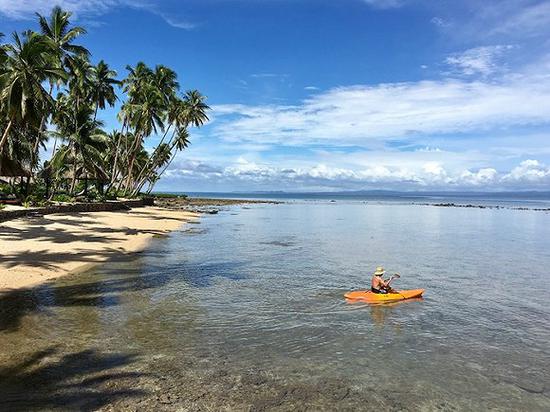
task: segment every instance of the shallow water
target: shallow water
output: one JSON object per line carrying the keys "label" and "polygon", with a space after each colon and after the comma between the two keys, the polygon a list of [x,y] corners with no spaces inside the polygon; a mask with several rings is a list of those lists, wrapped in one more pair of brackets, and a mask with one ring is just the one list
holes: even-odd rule
{"label": "shallow water", "polygon": [[[36,289],[0,299],[0,398],[8,409],[67,408],[95,409],[114,404],[116,409],[263,410],[372,410],[550,410],[550,274],[550,213],[532,211],[442,208],[412,205],[321,201],[231,208],[156,241],[136,258],[110,263],[89,273],[69,277]],[[341,295],[349,290],[368,286],[371,271],[380,264],[403,275],[394,286],[401,288],[426,288],[425,299],[388,305],[348,304]]]}

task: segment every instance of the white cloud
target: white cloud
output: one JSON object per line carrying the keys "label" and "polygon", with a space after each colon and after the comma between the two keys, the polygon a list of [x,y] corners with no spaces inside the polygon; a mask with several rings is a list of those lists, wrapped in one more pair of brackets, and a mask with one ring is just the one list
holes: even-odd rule
{"label": "white cloud", "polygon": [[507,14],[505,18],[498,22],[492,30],[491,34],[508,33],[512,33],[516,35],[531,37],[541,35],[539,34],[548,33],[548,29],[550,25],[550,2],[546,1],[542,1],[534,4],[525,4],[525,2],[515,3],[519,6],[512,12]]}
{"label": "white cloud", "polygon": [[250,77],[255,78],[286,78],[290,76],[288,74],[268,73],[253,73],[255,74],[251,74]]}
{"label": "white cloud", "polygon": [[445,62],[449,65],[457,69],[463,74],[468,75],[480,74],[486,76],[499,70],[498,62],[504,53],[514,48],[512,45],[495,45],[493,46],[478,47],[467,50],[461,53],[456,53],[446,58]]}
{"label": "white cloud", "polygon": [[62,9],[67,10],[73,13],[75,18],[99,16],[110,12],[117,8],[126,7],[145,10],[160,17],[168,24],[174,27],[189,30],[194,29],[197,25],[182,18],[162,11],[161,2],[153,2],[146,0],[57,0],[53,2],[49,0],[0,0],[0,13],[12,19],[35,19],[35,12],[48,16],[52,9],[55,5],[59,5]]}
{"label": "white cloud", "polygon": [[536,160],[527,160],[507,173],[499,173],[495,168],[483,168],[476,170],[462,170],[454,172],[445,168],[441,162],[428,161],[416,168],[406,167],[394,167],[377,164],[373,164],[357,169],[336,167],[321,163],[306,167],[280,167],[248,161],[241,157],[231,165],[222,168],[209,165],[203,162],[186,160],[168,171],[164,181],[174,182],[180,180],[189,181],[197,179],[207,186],[210,182],[225,183],[235,187],[274,189],[291,189],[310,190],[314,189],[333,190],[354,190],[374,187],[418,189],[473,189],[477,190],[488,189],[520,189],[545,187],[550,181],[550,169]]}
{"label": "white cloud", "polygon": [[156,14],[166,21],[170,26],[186,30],[191,30],[197,27],[197,24],[195,23],[180,19],[173,16],[168,15],[164,13],[160,13],[154,12],[154,14]]}
{"label": "white cloud", "polygon": [[431,22],[432,23],[438,27],[443,28],[449,27],[451,25],[450,22],[440,17],[436,17],[438,16],[434,17],[430,20]]}
{"label": "white cloud", "polygon": [[487,187],[495,184],[497,180],[498,176],[498,172],[493,168],[485,168],[474,172],[467,170],[461,173],[457,181],[466,186],[482,186]]}
{"label": "white cloud", "polygon": [[529,159],[522,162],[507,174],[503,176],[503,182],[522,183],[531,183],[550,184],[550,168],[536,160]]}
{"label": "white cloud", "polygon": [[405,4],[405,0],[362,0],[366,3],[371,6],[375,8],[384,9],[398,8],[404,5]]}
{"label": "white cloud", "polygon": [[55,5],[57,5],[76,14],[88,14],[99,15],[107,12],[113,8],[127,3],[121,0],[59,0],[54,2],[46,0],[0,0],[0,12],[8,17],[16,19],[22,19],[35,18],[34,12],[42,14],[48,14]]}
{"label": "white cloud", "polygon": [[546,125],[550,122],[550,75],[545,74],[546,66],[540,65],[541,73],[533,73],[510,75],[497,81],[468,81],[459,79],[381,84],[373,86],[362,85],[337,88],[314,95],[298,105],[270,105],[262,106],[232,105],[220,105],[212,107],[216,120],[212,125],[213,135],[227,141],[247,141],[261,143],[296,145],[322,144],[367,146],[373,141],[436,134],[452,135],[473,132],[483,133],[495,129],[503,129],[521,126]]}

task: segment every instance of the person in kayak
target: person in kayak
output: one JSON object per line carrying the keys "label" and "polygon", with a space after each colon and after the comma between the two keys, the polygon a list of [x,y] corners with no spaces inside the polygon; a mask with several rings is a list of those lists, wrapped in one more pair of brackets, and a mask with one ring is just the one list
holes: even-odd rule
{"label": "person in kayak", "polygon": [[385,273],[385,269],[381,266],[376,268],[376,270],[373,275],[371,283],[371,292],[379,294],[386,294],[391,288],[389,285],[389,280],[387,283],[382,277]]}

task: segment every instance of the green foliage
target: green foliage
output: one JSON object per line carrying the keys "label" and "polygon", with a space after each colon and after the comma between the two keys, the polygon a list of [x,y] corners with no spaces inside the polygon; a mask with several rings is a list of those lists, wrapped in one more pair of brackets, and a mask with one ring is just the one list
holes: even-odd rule
{"label": "green foliage", "polygon": [[177,198],[186,199],[188,196],[184,194],[180,194],[162,193],[152,193],[150,196],[161,199],[162,198]]}
{"label": "green foliage", "polygon": [[[116,72],[102,59],[95,66],[91,60],[91,53],[84,47],[75,43],[87,30],[70,23],[71,14],[56,6],[48,17],[38,15],[38,29],[13,34],[11,42],[0,44],[0,155],[7,156],[32,176],[14,185],[29,207],[49,201],[101,201],[118,197],[137,197],[141,192],[149,193],[170,165],[177,151],[185,150],[190,143],[189,127],[200,127],[208,120],[206,98],[195,90],[180,93],[180,86],[176,73],[168,67],[159,64],[153,68],[140,61],[135,67],[127,66],[128,76],[118,81]],[[118,116],[121,123],[119,129],[106,134],[98,115],[102,109],[115,106],[119,86],[123,90],[125,98]],[[49,138],[54,140],[52,158],[40,165],[39,157]],[[152,151],[145,150],[147,139],[155,135],[161,139]],[[2,193],[14,193],[12,186],[1,186]]]}
{"label": "green foliage", "polygon": [[27,196],[22,203],[22,204],[25,208],[34,207],[42,207],[47,205],[47,202],[43,196],[39,194],[33,194],[28,196]]}
{"label": "green foliage", "polygon": [[8,184],[0,183],[0,193],[4,195],[10,195],[15,194],[15,191],[13,189],[13,187]]}
{"label": "green foliage", "polygon": [[70,196],[71,195],[60,193],[62,194],[57,194],[52,197],[52,201],[57,202],[72,203],[75,201],[74,197]]}

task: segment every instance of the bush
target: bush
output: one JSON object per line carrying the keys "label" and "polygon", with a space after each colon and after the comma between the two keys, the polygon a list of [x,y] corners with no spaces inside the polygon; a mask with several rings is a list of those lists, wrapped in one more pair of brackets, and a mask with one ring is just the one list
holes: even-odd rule
{"label": "bush", "polygon": [[52,201],[57,202],[74,202],[75,199],[69,195],[67,194],[57,194],[53,196]]}
{"label": "bush", "polygon": [[15,194],[13,188],[13,187],[8,184],[6,184],[0,183],[0,193],[4,195],[10,195]]}
{"label": "bush", "polygon": [[42,195],[39,195],[33,194],[28,196],[27,196],[22,203],[22,204],[25,208],[32,207],[41,207],[46,206],[47,202]]}
{"label": "bush", "polygon": [[180,194],[162,193],[153,193],[149,195],[156,198],[179,198],[186,199],[188,196],[184,194]]}

